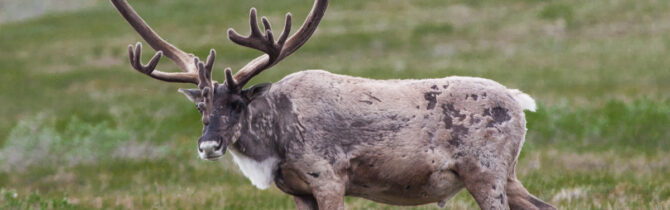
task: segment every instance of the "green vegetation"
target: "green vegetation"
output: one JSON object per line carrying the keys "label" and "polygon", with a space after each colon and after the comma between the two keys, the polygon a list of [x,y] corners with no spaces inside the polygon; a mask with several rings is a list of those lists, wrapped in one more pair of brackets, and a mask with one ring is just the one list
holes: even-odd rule
{"label": "green vegetation", "polygon": [[[518,165],[518,176],[532,193],[562,209],[665,209],[670,208],[670,76],[670,29],[670,2],[625,0],[561,1],[516,0],[492,1],[391,0],[385,1],[337,0],[331,2],[326,16],[314,37],[300,50],[277,66],[254,79],[251,83],[275,81],[292,72],[304,69],[325,69],[335,73],[383,79],[394,78],[427,78],[454,75],[485,77],[530,94],[541,104],[537,113],[527,113],[529,131]],[[163,208],[207,209],[218,208],[293,209],[292,199],[275,189],[261,191],[254,188],[229,159],[213,162],[199,160],[194,147],[201,128],[197,111],[175,89],[190,86],[159,82],[134,72],[127,63],[126,45],[141,40],[108,3],[102,1],[78,10],[48,14],[37,18],[0,24],[0,203],[0,209],[48,208],[59,209],[120,208],[134,209]],[[186,51],[205,57],[211,47],[219,53],[213,77],[221,79],[223,67],[239,68],[259,53],[233,44],[225,36],[228,26],[244,33],[248,31],[248,9],[255,6],[279,28],[285,12],[293,12],[296,25],[303,20],[311,5],[309,0],[195,1],[153,1],[131,1],[143,17],[165,38]],[[471,209],[477,204],[463,191],[446,204],[451,209]],[[356,198],[347,198],[347,206],[353,209],[374,208],[397,208]],[[167,72],[178,69],[164,58],[158,68]],[[147,49],[143,59],[148,60],[152,53]],[[417,209],[436,208],[431,204]]]}

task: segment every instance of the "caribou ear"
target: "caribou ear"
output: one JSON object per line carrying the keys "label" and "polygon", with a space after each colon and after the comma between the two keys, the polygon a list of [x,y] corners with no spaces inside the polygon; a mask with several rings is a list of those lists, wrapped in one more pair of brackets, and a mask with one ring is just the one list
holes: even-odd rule
{"label": "caribou ear", "polygon": [[244,96],[250,101],[256,98],[257,97],[261,96],[267,92],[271,88],[272,84],[270,83],[261,83],[263,84],[258,84],[251,87],[243,91],[242,94]]}
{"label": "caribou ear", "polygon": [[181,89],[181,88],[177,91],[185,95],[191,102],[195,103],[199,102],[202,97],[201,90],[199,89]]}

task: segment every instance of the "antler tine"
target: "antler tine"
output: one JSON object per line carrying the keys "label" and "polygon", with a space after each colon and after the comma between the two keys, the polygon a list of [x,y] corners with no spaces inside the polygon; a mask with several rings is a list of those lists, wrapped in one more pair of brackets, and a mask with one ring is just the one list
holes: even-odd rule
{"label": "antler tine", "polygon": [[257,20],[256,9],[252,8],[250,11],[250,23],[251,31],[250,35],[245,37],[236,32],[234,29],[228,29],[229,39],[237,44],[247,47],[259,50],[266,53],[266,54],[270,55],[270,58],[276,58],[281,46],[277,45],[274,41],[272,33],[270,24],[266,17],[262,17],[262,21],[265,29],[265,34],[261,33],[261,31],[258,25]]}
{"label": "antler tine", "polygon": [[287,56],[293,53],[305,43],[312,35],[316,31],[317,27],[324,15],[328,5],[328,0],[315,0],[313,7],[305,21],[295,34],[290,37],[286,42],[284,49],[282,51],[282,58]]}
{"label": "antler tine", "polygon": [[276,45],[275,40],[274,42],[274,37],[272,33],[271,25],[268,19],[265,16],[261,19],[265,29],[265,37],[267,38],[268,42],[274,44],[272,45]]}
{"label": "antler tine", "polygon": [[[177,82],[198,84],[197,66],[193,62],[194,55],[186,53],[162,39],[135,11],[125,0],[110,0],[123,17],[152,48],[158,51],[150,61],[148,65],[142,65],[140,60],[141,54],[141,44],[137,43],[133,53],[132,44],[129,48],[129,53],[131,64],[133,68],[156,79],[169,82]],[[155,70],[158,61],[163,54],[169,58],[180,67],[183,72],[164,72]]]}
{"label": "antler tine", "polygon": [[301,27],[293,36],[289,37],[291,25],[291,13],[286,15],[285,27],[279,39],[275,42],[269,22],[265,17],[261,18],[265,28],[265,35],[261,34],[256,18],[256,9],[252,8],[250,12],[250,18],[251,34],[246,37],[241,36],[233,29],[228,30],[229,39],[235,43],[240,45],[259,50],[265,53],[250,62],[237,72],[234,76],[238,86],[242,87],[254,76],[271,67],[286,57],[294,52],[304,44],[309,39],[316,29],[321,20],[324,15],[327,8],[328,0],[316,0],[307,18]]}
{"label": "antler tine", "polygon": [[[216,51],[214,49],[210,49],[210,53],[207,58],[206,65],[205,64],[206,69],[209,69],[210,73],[212,70],[213,66],[216,55]],[[209,75],[210,76],[209,78],[211,81],[211,73]]]}
{"label": "antler tine", "polygon": [[212,79],[211,81],[212,66],[209,64],[213,62],[215,55],[215,51],[211,50],[206,64],[202,62],[197,58],[194,58],[194,63],[197,64],[199,80],[198,86],[201,90],[202,101],[198,102],[197,105],[199,110],[202,110],[202,121],[205,125],[209,124],[209,114],[213,105],[212,100],[213,90]]}
{"label": "antler tine", "polygon": [[237,83],[233,77],[231,68],[226,68],[225,71],[225,77],[226,81],[225,82],[229,90],[236,92],[239,90]]}
{"label": "antler tine", "polygon": [[291,13],[287,13],[286,15],[285,22],[285,27],[281,35],[280,34],[280,38],[277,43],[280,45],[284,45],[284,44],[290,33],[291,28],[292,24],[292,17]]}
{"label": "antler tine", "polygon": [[206,88],[210,88],[211,89],[213,84],[212,79],[212,73],[213,65],[216,55],[216,51],[213,49],[211,49],[206,61],[206,63],[204,63],[197,58],[198,57],[194,58],[194,63],[196,63],[198,70],[198,87],[203,90]]}
{"label": "antler tine", "polygon": [[142,46],[140,42],[139,42],[135,45],[134,52],[133,49],[133,45],[129,45],[128,48],[130,63],[133,68],[141,73],[149,75],[154,71],[162,55],[162,51],[158,51],[151,59],[147,65],[143,65],[141,62],[140,58]]}

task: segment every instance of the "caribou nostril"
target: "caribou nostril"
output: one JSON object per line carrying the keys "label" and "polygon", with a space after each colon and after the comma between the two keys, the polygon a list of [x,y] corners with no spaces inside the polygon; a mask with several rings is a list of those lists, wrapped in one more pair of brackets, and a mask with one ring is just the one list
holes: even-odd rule
{"label": "caribou nostril", "polygon": [[218,144],[215,148],[216,151],[217,149],[217,151],[222,149],[223,145],[223,138],[219,137],[218,136],[217,140],[216,140]]}

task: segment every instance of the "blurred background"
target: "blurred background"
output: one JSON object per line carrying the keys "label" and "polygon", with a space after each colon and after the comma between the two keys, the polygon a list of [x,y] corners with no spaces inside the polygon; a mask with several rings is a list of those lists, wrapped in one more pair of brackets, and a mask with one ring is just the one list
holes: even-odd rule
{"label": "blurred background", "polygon": [[[670,44],[670,1],[604,0],[508,0],[500,1],[464,0],[333,0],[316,34],[299,51],[250,82],[276,82],[286,75],[303,69],[324,69],[334,73],[382,79],[397,78],[431,78],[455,75],[485,77],[528,93],[536,99],[540,107],[537,113],[527,113],[528,133],[516,172],[530,192],[562,209],[670,209]],[[177,88],[194,86],[159,82],[132,70],[127,60],[127,45],[139,41],[139,37],[107,1],[71,0],[0,0],[0,209],[29,208],[211,209],[294,209],[292,198],[273,188],[264,191],[256,190],[228,157],[215,163],[197,158],[196,141],[201,131],[200,117],[193,104],[176,92]],[[284,13],[291,11],[294,16],[294,32],[312,6],[312,0],[145,0],[130,2],[158,33],[183,50],[205,57],[211,47],[218,51],[214,77],[222,81],[224,67],[239,68],[260,53],[228,42],[226,32],[230,26],[247,35],[249,8],[255,7],[278,28],[282,27]],[[448,209],[473,209],[477,205],[465,189],[447,204]],[[350,209],[393,209],[397,208],[356,198],[346,198]],[[159,70],[179,71],[168,59],[162,59]],[[144,62],[155,52],[146,48]],[[431,204],[415,208],[430,209],[437,205]]]}

